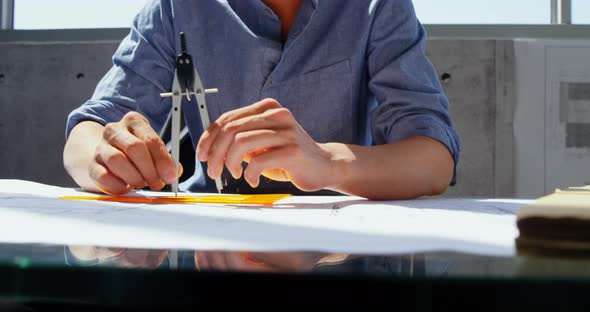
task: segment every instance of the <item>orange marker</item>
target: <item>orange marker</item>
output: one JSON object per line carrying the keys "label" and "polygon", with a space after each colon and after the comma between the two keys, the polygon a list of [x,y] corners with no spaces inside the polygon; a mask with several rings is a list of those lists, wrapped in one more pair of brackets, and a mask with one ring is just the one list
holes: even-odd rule
{"label": "orange marker", "polygon": [[221,204],[246,204],[271,205],[280,200],[292,196],[289,194],[254,194],[250,195],[214,195],[192,196],[113,196],[64,196],[59,198],[63,200],[81,200],[90,201],[88,200],[128,203],[157,204],[196,204],[200,203]]}

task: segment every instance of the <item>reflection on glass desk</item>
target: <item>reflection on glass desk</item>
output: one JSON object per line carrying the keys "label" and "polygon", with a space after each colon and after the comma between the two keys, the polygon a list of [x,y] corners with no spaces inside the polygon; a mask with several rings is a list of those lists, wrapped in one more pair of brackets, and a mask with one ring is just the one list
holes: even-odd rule
{"label": "reflection on glass desk", "polygon": [[380,202],[342,196],[292,196],[272,205],[205,205],[145,205],[97,201],[65,201],[62,196],[80,195],[80,191],[24,181],[0,180],[0,230],[4,245],[0,244],[0,311],[39,311],[49,309],[84,311],[166,311],[237,307],[308,308],[319,303],[329,304],[330,308],[374,309],[379,306],[391,309],[428,311],[456,309],[510,311],[523,309],[548,310],[590,310],[586,298],[590,290],[590,259],[525,255],[516,252],[514,243],[518,235],[515,211],[531,201],[503,199],[422,198],[417,200]]}
{"label": "reflection on glass desk", "polygon": [[225,306],[240,304],[258,298],[266,303],[283,303],[307,305],[320,300],[328,300],[333,307],[346,306],[380,305],[412,308],[425,311],[471,307],[476,304],[495,309],[530,308],[545,310],[561,307],[564,303],[571,310],[587,308],[586,295],[590,289],[590,258],[562,258],[534,256],[494,257],[452,253],[441,253],[394,255],[366,255],[301,252],[277,253],[173,250],[149,250],[77,246],[27,245],[0,245],[0,312],[3,306],[18,309],[25,307],[34,311],[57,306],[78,311],[116,310],[166,310],[189,309],[209,303]]}

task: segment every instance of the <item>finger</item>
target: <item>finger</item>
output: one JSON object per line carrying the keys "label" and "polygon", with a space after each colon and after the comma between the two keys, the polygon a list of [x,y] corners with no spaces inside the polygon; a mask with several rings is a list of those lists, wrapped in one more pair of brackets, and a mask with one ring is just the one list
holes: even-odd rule
{"label": "finger", "polygon": [[263,261],[254,256],[249,252],[240,252],[240,260],[243,264],[244,270],[255,272],[276,272],[281,270],[279,268],[272,265],[269,265]]}
{"label": "finger", "polygon": [[249,252],[242,252],[241,255],[242,261],[254,265],[261,266],[265,265],[265,263],[257,258],[258,257],[253,256],[253,253]]}
{"label": "finger", "polygon": [[211,124],[209,128],[204,130],[197,144],[196,155],[197,159],[202,162],[207,161],[207,157],[209,153],[213,143],[215,141],[220,130],[223,126],[223,118],[226,118],[223,114],[218,120]]}
{"label": "finger", "polygon": [[124,252],[128,248],[100,248],[99,246],[99,250],[106,250],[106,253],[113,255],[119,255]]}
{"label": "finger", "polygon": [[272,267],[285,271],[291,271],[295,272],[300,271],[306,271],[312,269],[323,255],[324,254],[318,253],[251,253],[251,257]]}
{"label": "finger", "polygon": [[146,183],[143,177],[125,155],[119,150],[107,144],[100,144],[97,148],[96,156],[95,158],[98,163],[104,165],[111,172],[119,178],[125,183],[131,187],[136,188],[140,188],[144,187]]}
{"label": "finger", "polygon": [[292,126],[295,122],[295,120],[290,110],[280,107],[282,108],[272,108],[258,114],[243,117],[230,122],[224,126],[223,130],[229,132],[241,132],[259,129],[284,128]]}
{"label": "finger", "polygon": [[207,172],[211,178],[218,178],[223,170],[223,165],[225,162],[227,152],[235,138],[236,135],[242,132],[254,130],[265,129],[286,128],[292,125],[293,119],[291,114],[286,108],[271,108],[261,113],[244,117],[233,121],[229,123],[220,130],[207,158],[209,171]]}
{"label": "finger", "polygon": [[147,267],[150,268],[156,268],[160,266],[168,256],[168,251],[166,250],[151,250],[148,256]]}
{"label": "finger", "polygon": [[219,133],[227,123],[234,121],[234,120],[248,116],[259,114],[269,109],[282,107],[275,99],[265,99],[263,100],[248,106],[227,112],[220,116],[209,128],[204,130],[204,132],[199,141],[196,152],[198,160],[202,162],[207,161],[209,155],[214,143],[216,140]]}
{"label": "finger", "polygon": [[265,264],[272,265],[276,262],[277,262],[276,259],[280,257],[278,253],[269,253],[271,254],[260,252],[249,252],[246,254],[248,261],[255,263]]}
{"label": "finger", "polygon": [[230,270],[234,271],[255,272],[269,272],[273,270],[267,266],[267,265],[250,257],[248,252],[225,252],[225,262]]}
{"label": "finger", "polygon": [[288,172],[283,169],[266,169],[262,171],[261,175],[271,180],[283,182],[291,182],[292,180],[288,173]]}
{"label": "finger", "polygon": [[195,264],[198,271],[205,271],[210,270],[210,268],[207,257],[207,252],[195,251],[194,256],[195,260]]}
{"label": "finger", "polygon": [[142,267],[146,265],[150,250],[138,249],[128,249],[124,254],[124,259],[129,265],[134,266],[138,266]]}
{"label": "finger", "polygon": [[294,136],[290,130],[274,130],[270,129],[268,130],[257,130],[246,132],[242,132],[236,135],[233,142],[229,148],[225,158],[225,165],[235,179],[239,179],[241,177],[243,168],[242,163],[246,158],[250,158],[252,154],[290,144],[294,141]]}
{"label": "finger", "polygon": [[224,255],[229,268],[233,271],[263,271],[267,267],[262,264],[253,262],[247,257],[247,253],[241,252],[228,252]]}
{"label": "finger", "polygon": [[157,176],[167,184],[172,184],[178,177],[178,171],[170,154],[166,148],[165,144],[162,140],[149,124],[145,123],[139,123],[130,130],[135,136],[144,142],[150,154],[157,173]]}
{"label": "finger", "polygon": [[247,167],[244,173],[244,177],[249,184],[254,188],[258,187],[260,178],[263,171],[270,169],[282,169],[287,172],[291,166],[289,162],[291,158],[295,156],[298,152],[296,146],[290,145],[267,151],[251,158]]}
{"label": "finger", "polygon": [[132,188],[128,186],[129,185],[113,174],[105,167],[99,163],[93,162],[89,168],[89,176],[94,182],[98,189],[107,194],[114,195],[120,195],[128,193]]}
{"label": "finger", "polygon": [[[279,169],[273,168],[275,169],[266,169],[262,171],[261,175],[262,175],[270,179],[275,181],[288,182],[292,181],[292,180],[288,172],[283,169]],[[271,151],[269,150],[261,150],[254,152],[250,152],[245,155],[244,160],[247,163],[249,163],[251,159],[259,155]]]}
{"label": "finger", "polygon": [[161,265],[168,254],[167,250],[153,250],[133,249],[129,249],[125,254],[124,261],[130,265],[136,267],[154,268]]}
{"label": "finger", "polygon": [[104,139],[110,144],[125,154],[138,170],[152,190],[159,190],[163,188],[165,184],[157,174],[152,157],[145,143],[129,132],[121,129],[115,125],[108,124],[105,128],[104,135]]}
{"label": "finger", "polygon": [[208,260],[210,267],[212,270],[221,271],[226,271],[229,269],[228,268],[225,257],[225,252],[210,252],[208,256]]}

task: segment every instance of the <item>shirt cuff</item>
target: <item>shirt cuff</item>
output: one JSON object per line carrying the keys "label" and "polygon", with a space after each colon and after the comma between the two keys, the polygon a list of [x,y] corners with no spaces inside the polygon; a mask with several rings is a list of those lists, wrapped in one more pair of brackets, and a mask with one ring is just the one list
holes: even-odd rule
{"label": "shirt cuff", "polygon": [[82,121],[94,121],[104,126],[108,123],[112,122],[116,122],[122,119],[124,115],[124,113],[118,110],[113,106],[102,102],[103,101],[89,101],[69,114],[66,127],[66,139],[68,138],[73,128]]}

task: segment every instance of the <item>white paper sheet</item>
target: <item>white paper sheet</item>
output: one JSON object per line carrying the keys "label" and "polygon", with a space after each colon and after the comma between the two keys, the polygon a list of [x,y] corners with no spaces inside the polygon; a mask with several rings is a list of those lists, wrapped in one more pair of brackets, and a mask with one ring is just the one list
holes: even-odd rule
{"label": "white paper sheet", "polygon": [[0,180],[0,243],[39,243],[137,248],[254,251],[309,251],[370,254],[390,254],[443,251],[506,256],[514,254],[514,240],[517,235],[515,212],[518,208],[531,202],[526,200],[503,200],[430,198],[407,201],[373,202],[356,197],[338,196],[331,197],[295,196],[283,200],[273,207],[216,205],[210,204],[155,205],[86,201],[67,201],[58,199],[59,196],[87,194],[74,190],[15,180]]}

